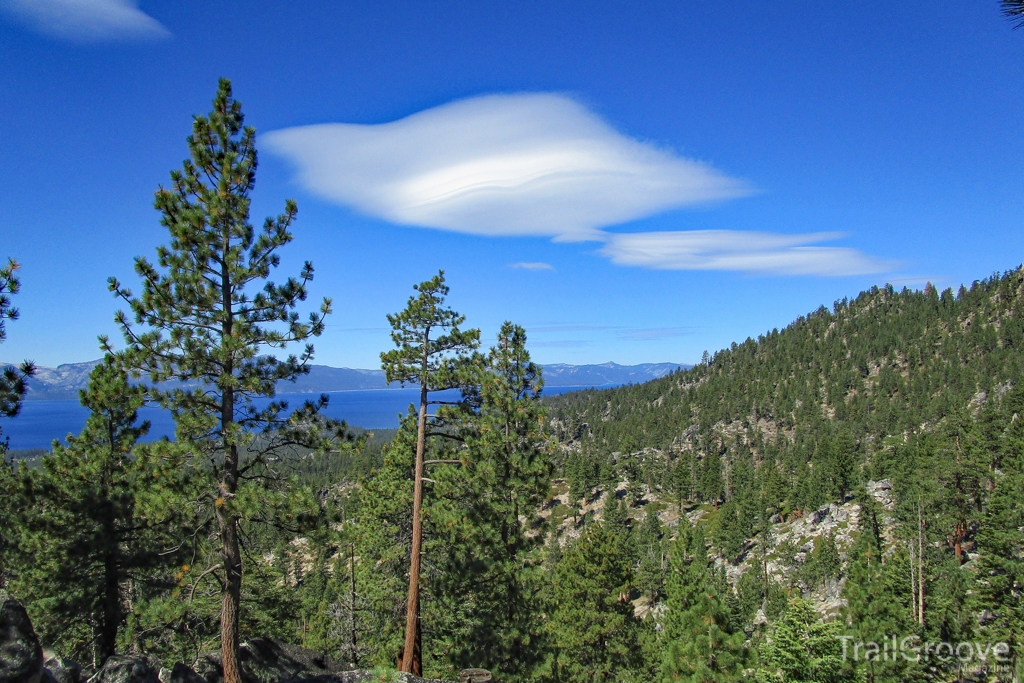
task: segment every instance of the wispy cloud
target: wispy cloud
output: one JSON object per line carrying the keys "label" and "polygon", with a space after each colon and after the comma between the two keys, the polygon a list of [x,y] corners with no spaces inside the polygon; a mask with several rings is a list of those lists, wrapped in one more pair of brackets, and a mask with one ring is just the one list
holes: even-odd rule
{"label": "wispy cloud", "polygon": [[290,159],[296,165],[301,183],[314,193],[370,215],[398,223],[483,235],[542,235],[566,241],[603,239],[598,229],[678,207],[750,194],[751,187],[704,164],[621,134],[573,99],[557,94],[514,94],[484,96],[453,102],[389,123],[373,125],[323,124],[280,130],[263,135],[260,142],[267,148]]}
{"label": "wispy cloud", "polygon": [[786,275],[846,276],[879,273],[891,270],[891,265],[851,248],[840,247],[812,246],[817,243],[835,240],[842,236],[834,233],[816,233],[791,235],[758,232],[715,230],[695,230],[636,233],[606,234],[607,243],[598,251],[616,264],[661,269],[684,270],[719,270]]}
{"label": "wispy cloud", "polygon": [[529,346],[540,348],[581,348],[594,345],[592,341],[575,339],[564,339],[562,340],[538,341],[531,341]]}
{"label": "wispy cloud", "polygon": [[698,329],[694,327],[662,327],[660,328],[636,328],[630,329],[621,334],[620,338],[633,341],[647,341],[680,337],[692,334]]}
{"label": "wispy cloud", "polygon": [[135,0],[0,0],[0,10],[40,32],[60,38],[77,41],[132,40],[170,37],[170,32],[155,19],[140,10]]}
{"label": "wispy cloud", "polygon": [[510,264],[508,267],[516,269],[521,269],[533,271],[540,271],[544,270],[549,271],[554,271],[555,269],[551,264],[540,262],[519,262]]}

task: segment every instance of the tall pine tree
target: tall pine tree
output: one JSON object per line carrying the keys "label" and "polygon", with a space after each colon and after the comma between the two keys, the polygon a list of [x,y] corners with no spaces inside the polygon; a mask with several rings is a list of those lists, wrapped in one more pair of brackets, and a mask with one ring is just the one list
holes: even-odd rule
{"label": "tall pine tree", "polygon": [[443,430],[444,412],[428,416],[428,405],[450,402],[429,399],[432,392],[472,387],[476,383],[480,361],[475,351],[479,344],[479,329],[460,330],[464,317],[443,304],[449,291],[441,270],[436,277],[413,287],[419,294],[410,298],[404,311],[386,316],[392,328],[391,337],[397,348],[380,354],[387,382],[418,385],[420,389],[417,418],[417,434],[415,452],[409,582],[406,615],[406,630],[400,670],[419,675],[422,671],[422,655],[420,641],[420,580],[423,539],[423,503],[424,455],[429,422]]}
{"label": "tall pine tree", "polygon": [[[209,116],[196,116],[187,141],[191,158],[171,174],[171,187],[157,190],[155,204],[170,235],[170,244],[157,249],[157,265],[138,257],[134,269],[143,282],[140,298],[111,277],[110,289],[129,306],[135,322],[122,312],[116,316],[127,342],[133,370],[154,382],[149,392],[176,416],[178,439],[192,446],[195,470],[211,474],[205,497],[198,503],[215,519],[219,557],[221,649],[225,683],[241,683],[238,656],[243,567],[239,525],[244,519],[264,519],[269,489],[281,481],[271,462],[291,452],[295,443],[327,447],[315,442],[314,416],[326,402],[326,395],[288,416],[284,402],[260,403],[257,399],[274,396],[277,383],[305,373],[314,348],[308,343],[301,355],[280,360],[269,353],[320,335],[331,304],[327,298],[305,324],[294,309],[307,298],[307,286],[314,273],[307,261],[298,276],[276,286],[267,279],[280,262],[278,250],[293,239],[290,229],[298,208],[289,199],[281,216],[266,219],[259,234],[249,222],[250,194],[254,187],[257,162],[254,128],[244,127],[241,104],[233,98],[230,82],[222,78]],[[183,383],[168,389],[156,388],[171,380]]]}

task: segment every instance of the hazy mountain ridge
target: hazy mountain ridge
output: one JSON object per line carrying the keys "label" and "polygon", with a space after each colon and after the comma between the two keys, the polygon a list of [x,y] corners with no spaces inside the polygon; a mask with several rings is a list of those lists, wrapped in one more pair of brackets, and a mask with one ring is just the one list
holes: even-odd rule
{"label": "hazy mountain ridge", "polygon": [[[630,366],[608,363],[588,365],[552,364],[543,367],[545,384],[550,387],[573,386],[608,386],[643,382],[662,377],[679,368],[688,369],[689,365],[673,363],[648,363]],[[279,391],[289,393],[312,393],[399,388],[395,383],[388,387],[383,370],[342,368],[311,364],[309,373],[300,377],[294,382],[282,382],[278,387]],[[86,386],[90,372],[101,360],[63,364],[56,367],[38,366],[36,375],[29,381],[28,400],[73,400],[78,398],[78,391]]]}

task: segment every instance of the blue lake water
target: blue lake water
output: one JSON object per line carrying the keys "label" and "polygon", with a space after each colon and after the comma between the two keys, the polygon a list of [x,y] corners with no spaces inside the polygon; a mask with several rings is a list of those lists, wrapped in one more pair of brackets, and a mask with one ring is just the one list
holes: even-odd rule
{"label": "blue lake water", "polygon": [[[70,433],[76,434],[82,430],[89,412],[75,400],[50,401],[46,400],[31,400],[23,403],[20,415],[14,418],[0,420],[3,436],[8,437],[10,449],[49,448],[54,439],[62,440]],[[370,429],[398,427],[400,413],[404,413],[410,405],[418,400],[419,390],[414,388],[400,389],[343,391],[329,393],[329,403],[325,413],[328,417],[345,420],[351,425]],[[152,424],[147,441],[166,436],[173,437],[174,425],[169,412],[153,407],[140,410],[140,420],[149,420]],[[277,398],[288,402],[290,408],[300,407],[304,401],[316,398],[315,394],[280,394]],[[556,395],[586,388],[577,386],[544,388],[544,395]]]}

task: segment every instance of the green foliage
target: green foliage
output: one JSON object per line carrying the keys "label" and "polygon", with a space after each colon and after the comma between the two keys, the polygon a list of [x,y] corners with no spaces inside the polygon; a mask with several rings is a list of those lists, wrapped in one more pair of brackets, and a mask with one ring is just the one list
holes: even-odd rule
{"label": "green foliage", "polygon": [[314,350],[308,343],[300,356],[291,355],[282,361],[268,353],[320,335],[331,304],[327,298],[304,324],[295,309],[305,298],[314,269],[307,261],[298,276],[276,286],[267,279],[280,262],[278,250],[293,239],[289,230],[298,209],[288,200],[281,216],[266,219],[258,234],[249,221],[250,193],[254,187],[256,166],[255,129],[244,126],[240,103],[233,98],[230,83],[222,78],[209,116],[195,116],[188,142],[190,157],[179,171],[171,171],[171,187],[157,190],[155,204],[171,243],[157,248],[157,265],[138,257],[134,267],[143,284],[139,298],[112,277],[109,288],[130,307],[132,318],[120,311],[116,316],[128,346],[125,358],[134,372],[153,382],[147,392],[175,415],[177,440],[187,446],[188,461],[183,465],[194,477],[207,479],[201,496],[184,502],[200,519],[198,526],[216,525],[216,543],[205,551],[219,555],[219,576],[223,594],[220,623],[226,682],[238,683],[237,661],[243,569],[241,542],[248,526],[265,522],[296,529],[316,506],[306,493],[286,487],[277,463],[295,452],[296,445],[329,451],[344,429],[318,416],[327,399],[325,395],[288,415],[285,402],[256,403],[259,397],[274,397],[276,384],[305,372]]}
{"label": "green foliage", "polygon": [[1024,507],[1021,503],[1021,493],[1024,489],[1024,468],[1022,464],[1023,451],[1016,447],[1010,458],[1005,462],[1006,472],[998,480],[988,502],[978,535],[980,607],[987,612],[982,621],[981,633],[992,642],[1004,642],[1010,645],[1013,670],[1020,676],[1024,663]]}
{"label": "green foliage", "polygon": [[744,633],[735,629],[727,602],[728,587],[714,573],[709,563],[705,538],[700,528],[692,529],[682,526],[672,549],[671,571],[667,587],[668,612],[664,623],[665,647],[662,667],[663,681],[684,681],[690,683],[738,680],[748,658]]}
{"label": "green foliage", "polygon": [[540,615],[537,593],[542,535],[534,533],[530,523],[550,485],[552,446],[543,431],[544,412],[538,401],[543,385],[540,369],[530,360],[524,328],[505,322],[499,332],[496,345],[488,352],[479,390],[480,404],[479,414],[462,425],[465,441],[464,466],[438,482],[436,494],[449,508],[432,512],[449,552],[438,590],[472,605],[472,612],[460,623],[455,641],[448,649],[450,659],[461,666],[481,666],[500,673],[503,680],[516,680],[531,671],[539,655]]}
{"label": "green foliage", "polygon": [[663,596],[666,577],[668,572],[667,539],[663,538],[663,529],[657,513],[648,504],[643,523],[636,532],[636,537],[633,544],[634,552],[637,557],[634,583],[641,594],[647,596],[652,605]]}
{"label": "green foliage", "polygon": [[827,533],[815,539],[814,547],[809,557],[801,568],[800,576],[808,586],[813,589],[823,585],[839,576],[841,567],[841,559],[833,533]]}
{"label": "green foliage", "polygon": [[472,353],[479,345],[479,329],[459,330],[466,317],[443,305],[449,289],[445,283],[443,270],[438,275],[413,287],[420,294],[409,298],[406,308],[399,313],[386,315],[392,329],[391,338],[397,348],[380,354],[387,381],[420,386],[426,392],[440,391],[474,386],[476,378],[474,371],[480,360]]}
{"label": "green foliage", "polygon": [[130,385],[119,358],[109,355],[91,372],[89,387],[81,392],[81,403],[91,411],[81,434],[68,436],[66,446],[55,442],[53,452],[43,457],[41,469],[20,468],[16,487],[18,536],[14,539],[12,591],[28,602],[35,626],[45,643],[66,654],[98,664],[115,653],[120,631],[127,618],[125,595],[139,602],[155,592],[176,586],[167,570],[182,553],[175,553],[171,526],[176,515],[159,504],[159,499],[178,486],[178,473],[135,443],[150,428],[148,423],[137,424],[137,411],[145,402],[144,388]]}
{"label": "green foliage", "polygon": [[852,680],[851,672],[844,664],[841,630],[837,622],[824,623],[819,620],[812,607],[799,597],[790,602],[782,618],[775,626],[768,639],[761,647],[756,678],[759,683],[835,683]]}
{"label": "green foliage", "polygon": [[631,573],[621,536],[603,523],[587,525],[580,538],[567,549],[554,571],[553,586],[549,616],[546,626],[551,643],[552,657],[548,671],[549,680],[585,683],[616,680],[617,673],[633,668],[637,651],[637,624],[629,601]]}
{"label": "green foliage", "polygon": [[[883,563],[882,537],[878,519],[880,512],[869,497],[861,497],[862,513],[865,521],[850,553],[849,577],[843,592],[847,604],[843,611],[843,621],[847,624],[846,635],[850,636],[850,642],[882,642],[890,634],[914,634],[918,632],[914,622],[908,583],[902,579],[910,572],[907,566],[894,562]],[[860,677],[872,683],[900,681],[913,672],[905,660],[875,658],[871,659],[862,657],[854,663]]]}
{"label": "green foliage", "polygon": [[[22,399],[27,389],[26,380],[34,374],[35,366],[27,361],[19,367],[7,366],[0,371],[0,416],[13,417],[19,413]],[[6,321],[18,319],[19,310],[11,305],[11,296],[18,293],[20,289],[20,281],[16,274],[20,266],[12,259],[4,266],[0,267],[0,345],[6,340]],[[7,451],[7,439],[0,442],[0,457]]]}

